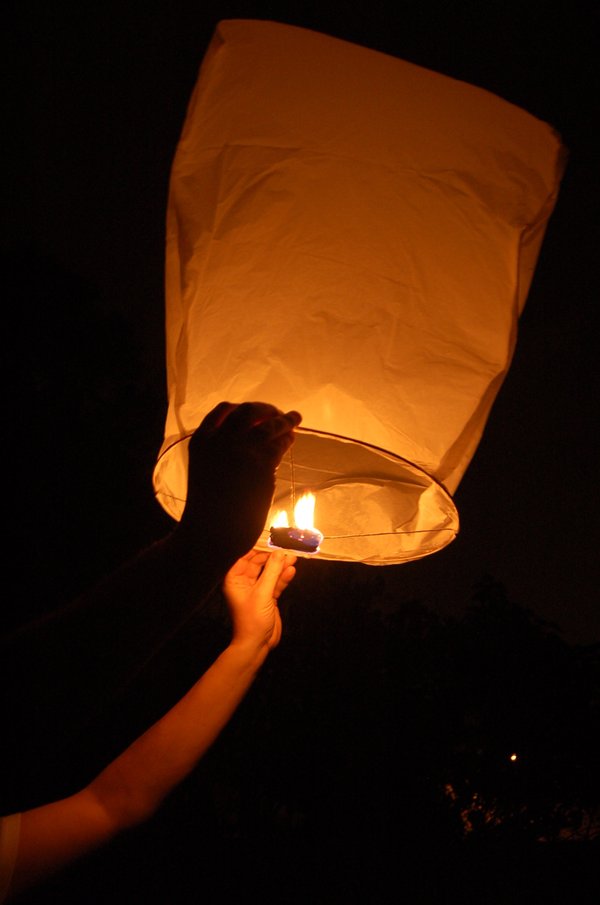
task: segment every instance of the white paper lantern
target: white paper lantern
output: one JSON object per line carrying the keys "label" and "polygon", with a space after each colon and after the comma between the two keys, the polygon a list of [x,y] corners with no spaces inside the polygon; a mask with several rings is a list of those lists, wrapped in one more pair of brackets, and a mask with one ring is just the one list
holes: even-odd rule
{"label": "white paper lantern", "polygon": [[187,438],[217,402],[265,401],[304,415],[292,453],[280,465],[273,508],[259,545],[265,547],[274,510],[289,509],[291,496],[309,488],[316,496],[315,522],[324,535],[319,557],[386,565],[420,558],[446,546],[458,532],[458,517],[452,496],[476,449],[492,405],[511,361],[519,316],[527,296],[545,229],[556,199],[564,160],[561,142],[550,126],[486,91],[392,57],[305,29],[264,21],[232,20],[219,23],[199,74],[173,164],[168,205],[166,267],[168,410],[164,441],[153,476],[157,499],[176,520],[182,516],[187,486]]}

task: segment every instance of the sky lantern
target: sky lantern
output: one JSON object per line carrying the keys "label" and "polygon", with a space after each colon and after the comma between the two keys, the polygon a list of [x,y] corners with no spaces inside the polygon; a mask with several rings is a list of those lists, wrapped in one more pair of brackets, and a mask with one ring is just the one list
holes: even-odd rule
{"label": "sky lantern", "polygon": [[[302,28],[267,21],[226,20],[219,23],[203,61],[173,161],[168,202],[166,248],[166,306],[168,406],[164,440],[153,475],[156,496],[170,516],[181,518],[187,489],[187,439],[217,402],[266,401],[304,415],[295,443],[280,465],[273,505],[258,547],[276,546],[287,528],[298,539],[300,555],[380,565],[407,562],[439,551],[454,539],[460,526],[453,495],[476,450],[497,393],[510,366],[518,324],[559,187],[565,157],[560,139],[549,125],[487,91],[381,53]],[[296,516],[296,504],[309,493],[309,507]]]}

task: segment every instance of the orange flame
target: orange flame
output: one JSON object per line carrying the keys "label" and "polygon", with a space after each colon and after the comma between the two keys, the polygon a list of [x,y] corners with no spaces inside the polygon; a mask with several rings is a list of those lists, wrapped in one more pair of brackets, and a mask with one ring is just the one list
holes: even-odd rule
{"label": "orange flame", "polygon": [[[298,528],[307,529],[314,529],[315,494],[311,493],[305,493],[297,501],[294,508],[294,526]],[[288,515],[285,510],[280,510],[276,512],[270,527],[289,527]]]}

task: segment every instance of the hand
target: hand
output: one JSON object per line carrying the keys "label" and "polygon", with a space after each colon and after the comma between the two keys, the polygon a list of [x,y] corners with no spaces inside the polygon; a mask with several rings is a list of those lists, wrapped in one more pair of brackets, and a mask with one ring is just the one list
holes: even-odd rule
{"label": "hand", "polygon": [[281,459],[294,441],[293,429],[301,422],[301,415],[294,411],[284,413],[272,405],[257,402],[235,405],[223,401],[208,414],[190,440],[187,500],[181,524],[185,531],[216,549],[225,550],[228,564],[232,563],[255,544],[265,525],[275,486],[275,473]]}
{"label": "hand", "polygon": [[293,579],[296,573],[294,566],[296,560],[295,556],[278,551],[267,553],[252,551],[239,559],[226,575],[223,586],[233,625],[233,643],[248,643],[271,650],[278,644],[281,637],[282,627],[277,600]]}

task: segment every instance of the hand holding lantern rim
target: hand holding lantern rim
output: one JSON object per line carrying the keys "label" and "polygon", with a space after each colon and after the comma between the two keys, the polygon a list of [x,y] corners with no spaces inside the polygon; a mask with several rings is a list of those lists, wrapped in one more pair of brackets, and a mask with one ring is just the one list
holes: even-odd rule
{"label": "hand holding lantern rim", "polygon": [[245,555],[257,541],[264,527],[275,488],[275,472],[283,456],[294,441],[294,429],[301,421],[301,415],[296,410],[285,413],[271,404],[256,402],[237,404],[222,401],[204,419],[190,439],[187,500],[178,533],[211,548],[229,551],[229,563]]}

